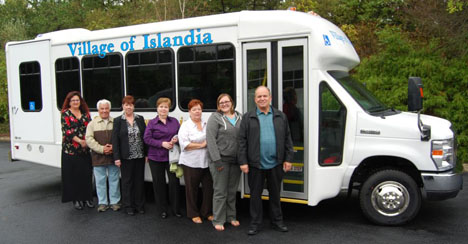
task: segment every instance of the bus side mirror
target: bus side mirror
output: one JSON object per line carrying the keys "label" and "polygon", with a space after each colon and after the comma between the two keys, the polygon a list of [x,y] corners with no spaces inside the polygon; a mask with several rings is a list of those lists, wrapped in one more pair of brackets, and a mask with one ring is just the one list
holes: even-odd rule
{"label": "bus side mirror", "polygon": [[418,111],[422,110],[423,106],[422,100],[423,96],[423,87],[422,82],[420,77],[409,77],[408,86],[408,111]]}

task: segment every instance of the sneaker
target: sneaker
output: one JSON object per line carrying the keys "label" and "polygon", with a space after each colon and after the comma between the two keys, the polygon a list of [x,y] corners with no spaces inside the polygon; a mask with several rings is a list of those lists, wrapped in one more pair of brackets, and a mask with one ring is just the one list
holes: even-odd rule
{"label": "sneaker", "polygon": [[113,204],[109,207],[114,211],[119,211],[121,207],[119,204]]}
{"label": "sneaker", "polygon": [[97,211],[100,212],[105,212],[109,207],[107,205],[101,204],[99,205],[98,206]]}

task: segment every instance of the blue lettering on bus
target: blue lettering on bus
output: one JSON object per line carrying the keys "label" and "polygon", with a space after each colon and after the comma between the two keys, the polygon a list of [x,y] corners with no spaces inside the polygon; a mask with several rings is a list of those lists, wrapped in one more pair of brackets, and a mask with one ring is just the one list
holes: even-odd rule
{"label": "blue lettering on bus", "polygon": [[324,43],[325,46],[331,46],[331,43],[329,39],[328,35],[323,35]]}
{"label": "blue lettering on bus", "polygon": [[344,45],[345,44],[349,44],[352,45],[350,40],[344,35],[341,35],[333,31],[329,31],[334,39],[339,40],[337,41],[342,41]]}
{"label": "blue lettering on bus", "polygon": [[[161,33],[151,34],[145,34],[141,35],[142,40],[143,46],[139,48],[143,50],[147,49],[164,48],[175,46],[186,46],[208,44],[213,43],[212,34],[209,32],[202,32],[201,29],[190,29],[186,35],[180,35],[168,37]],[[103,59],[108,53],[114,52],[116,47],[120,48],[120,51],[132,51],[136,49],[135,44],[137,36],[131,36],[127,41],[123,41],[119,44],[116,45],[111,42],[107,43],[95,44],[89,41],[70,43],[67,44],[71,55],[74,56],[93,55],[97,55]]]}

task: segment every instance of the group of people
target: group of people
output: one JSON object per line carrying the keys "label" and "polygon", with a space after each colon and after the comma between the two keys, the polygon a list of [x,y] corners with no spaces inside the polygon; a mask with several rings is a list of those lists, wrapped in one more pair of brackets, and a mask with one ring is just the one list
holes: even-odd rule
{"label": "group of people", "polygon": [[[179,176],[183,170],[186,199],[186,214],[194,223],[199,224],[206,220],[211,221],[216,230],[223,231],[226,222],[236,227],[240,225],[236,217],[236,195],[242,170],[247,175],[251,195],[250,204],[251,221],[248,230],[249,235],[257,234],[262,224],[263,214],[261,197],[266,179],[269,195],[271,222],[274,229],[284,232],[289,231],[284,224],[280,203],[281,184],[284,173],[290,170],[293,156],[293,149],[288,120],[285,114],[271,106],[271,93],[267,87],[259,86],[255,92],[256,109],[243,115],[234,110],[235,105],[231,96],[224,93],[217,98],[217,111],[212,114],[206,122],[202,117],[203,103],[197,99],[193,99],[188,103],[189,119],[180,124],[176,118],[169,116],[171,99],[163,97],[156,101],[157,116],[146,124],[143,116],[134,113],[134,98],[128,95],[122,99],[123,114],[114,118],[110,117],[111,102],[104,99],[97,102],[98,116],[91,121],[88,107],[79,92],[73,91],[66,96],[62,109],[61,121],[63,138],[62,149],[62,202],[73,202],[73,207],[81,211],[84,207],[93,208],[92,193],[92,174],[94,170],[99,213],[110,208],[116,212],[122,207],[128,215],[145,214],[144,174],[145,162],[149,164],[153,181],[154,196],[159,215],[164,219],[171,214],[177,217],[181,217]],[[201,206],[198,198],[200,186],[202,191]],[[119,188],[119,172],[121,176],[121,192]],[[168,188],[166,184],[166,174],[168,179]],[[107,183],[110,189],[107,194]]]}

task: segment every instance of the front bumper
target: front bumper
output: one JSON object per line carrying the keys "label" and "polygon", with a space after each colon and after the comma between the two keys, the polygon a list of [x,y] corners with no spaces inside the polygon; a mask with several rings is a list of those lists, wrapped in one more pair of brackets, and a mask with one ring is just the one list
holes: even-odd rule
{"label": "front bumper", "polygon": [[425,194],[426,199],[431,200],[443,200],[456,197],[458,193],[463,187],[463,178],[461,174],[450,172],[444,173],[421,173],[423,184],[423,191]]}

